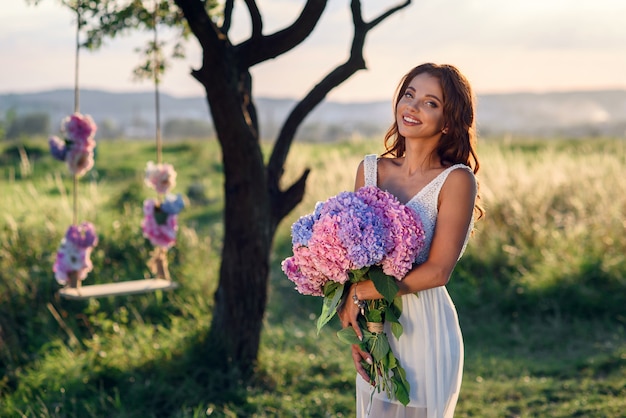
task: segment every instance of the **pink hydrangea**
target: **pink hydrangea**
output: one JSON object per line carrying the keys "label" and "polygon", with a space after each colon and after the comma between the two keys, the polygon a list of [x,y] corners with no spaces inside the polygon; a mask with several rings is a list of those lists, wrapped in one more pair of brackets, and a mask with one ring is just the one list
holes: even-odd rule
{"label": "pink hydrangea", "polygon": [[144,217],[141,225],[144,237],[150,240],[153,245],[158,247],[169,248],[175,244],[178,227],[177,220],[177,214],[169,214],[162,211],[154,199],[145,199],[143,207]]}
{"label": "pink hydrangea", "polygon": [[163,163],[155,164],[151,161],[148,161],[145,173],[145,185],[154,189],[160,194],[165,194],[176,185],[176,178],[177,174],[172,165]]}

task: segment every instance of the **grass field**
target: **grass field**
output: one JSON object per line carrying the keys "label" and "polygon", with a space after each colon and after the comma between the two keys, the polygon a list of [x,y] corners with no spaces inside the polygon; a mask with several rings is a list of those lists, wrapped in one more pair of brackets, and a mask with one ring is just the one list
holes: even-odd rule
{"label": "grass field", "polygon": [[[289,226],[296,218],[312,210],[315,202],[352,187],[355,170],[364,153],[381,153],[380,140],[323,144],[295,144],[288,160],[286,180],[295,179],[305,166],[312,169],[304,202],[282,223],[275,240],[268,310],[265,315],[258,369],[252,382],[218,368],[202,342],[210,323],[221,241],[222,176],[220,151],[216,141],[185,141],[165,144],[164,161],[174,164],[178,172],[176,191],[186,195],[187,206],[181,214],[178,244],[169,252],[171,274],[181,287],[171,292],[84,301],[60,300],[51,267],[61,238],[72,219],[72,183],[63,165],[50,157],[44,139],[0,144],[0,372],[0,417],[349,417],[354,415],[354,371],[347,347],[340,343],[329,326],[316,335],[314,320],[320,309],[320,299],[297,294],[278,266],[290,252]],[[493,139],[481,142],[480,188],[486,213],[447,287],[458,309],[466,346],[464,381],[455,417],[626,417],[626,176],[626,141],[607,139],[535,141]],[[153,143],[122,140],[98,143],[95,169],[78,182],[79,219],[95,223],[100,241],[93,254],[94,269],[86,284],[147,278],[150,246],[141,235],[142,200],[153,195],[142,183],[146,161],[156,159]]]}

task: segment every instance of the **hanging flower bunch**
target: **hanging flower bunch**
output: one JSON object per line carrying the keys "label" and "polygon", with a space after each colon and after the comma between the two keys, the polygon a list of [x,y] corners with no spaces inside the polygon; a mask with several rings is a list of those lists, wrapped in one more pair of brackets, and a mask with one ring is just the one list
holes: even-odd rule
{"label": "hanging flower bunch", "polygon": [[89,171],[94,165],[94,151],[96,144],[94,137],[97,129],[98,128],[91,117],[77,112],[67,117],[61,122],[61,129],[64,139],[54,136],[49,137],[49,144],[52,156],[58,160],[66,162],[68,169],[72,174],[80,177]]}
{"label": "hanging flower bunch", "polygon": [[[50,150],[53,157],[60,161],[64,161],[72,175],[78,177],[82,176],[94,166],[94,151],[96,143],[94,138],[97,128],[91,116],[76,112],[62,120],[61,127],[62,139],[57,136],[50,136],[49,141]],[[84,221],[81,225],[70,225],[60,244],[53,269],[57,283],[77,288],[93,268],[90,258],[91,251],[97,244],[97,238],[93,224]]]}
{"label": "hanging flower bunch", "polygon": [[80,225],[71,225],[66,232],[58,250],[55,263],[53,269],[57,282],[62,285],[68,284],[72,287],[77,287],[81,281],[85,279],[93,267],[90,257],[92,250],[97,244],[98,241],[94,225],[88,222],[84,222]]}
{"label": "hanging flower bunch", "polygon": [[169,190],[175,186],[176,182],[176,172],[171,164],[155,164],[151,161],[148,162],[145,174],[145,182],[147,186],[156,190],[159,195],[158,199],[150,198],[145,200],[143,205],[144,217],[141,225],[144,237],[148,238],[154,246],[166,249],[174,245],[176,241],[176,236],[178,228],[178,213],[184,208],[184,204],[181,194],[168,194]]}

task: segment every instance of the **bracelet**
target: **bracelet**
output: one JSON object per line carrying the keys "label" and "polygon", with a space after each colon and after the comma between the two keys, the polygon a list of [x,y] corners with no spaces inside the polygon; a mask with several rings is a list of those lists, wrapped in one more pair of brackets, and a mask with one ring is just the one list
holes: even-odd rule
{"label": "bracelet", "polygon": [[359,300],[357,296],[356,291],[358,284],[359,283],[356,283],[354,288],[354,292],[352,296],[353,301],[356,306],[363,311],[367,305],[365,301],[363,300]]}

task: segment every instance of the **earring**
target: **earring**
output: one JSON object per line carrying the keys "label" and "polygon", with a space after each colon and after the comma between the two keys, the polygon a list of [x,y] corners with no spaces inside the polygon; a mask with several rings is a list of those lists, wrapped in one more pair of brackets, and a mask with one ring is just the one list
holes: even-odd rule
{"label": "earring", "polygon": [[440,131],[444,134],[447,134],[448,132],[448,128],[444,128]]}

